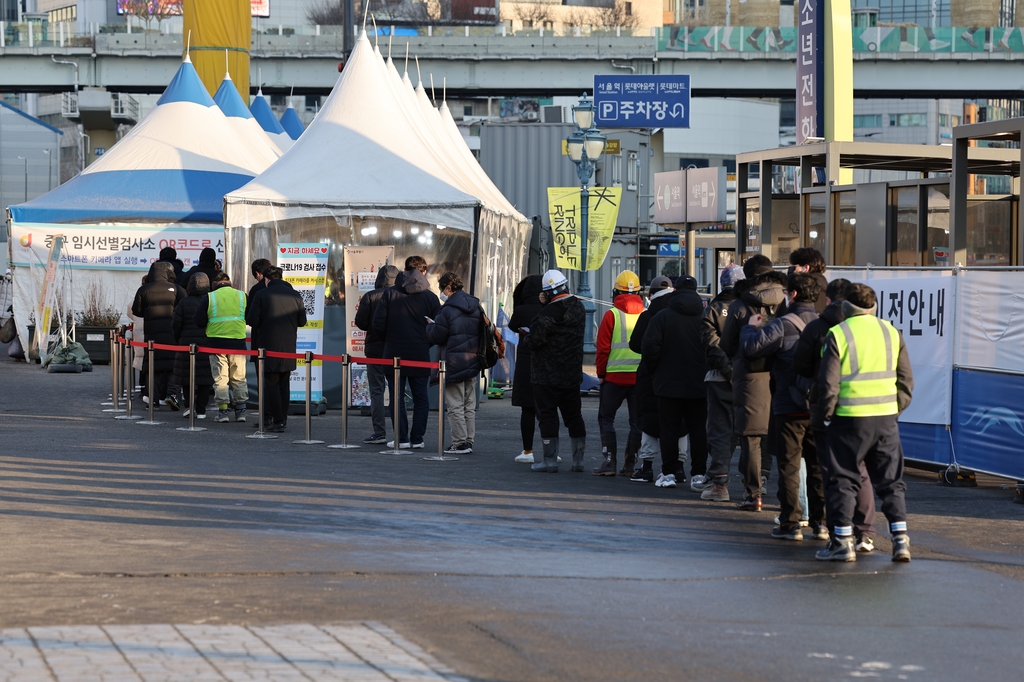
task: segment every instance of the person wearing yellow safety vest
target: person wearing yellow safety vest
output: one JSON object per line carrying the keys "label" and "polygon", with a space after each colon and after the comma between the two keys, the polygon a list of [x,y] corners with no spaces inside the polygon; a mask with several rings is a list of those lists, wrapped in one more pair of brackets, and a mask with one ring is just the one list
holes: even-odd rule
{"label": "person wearing yellow safety vest", "polygon": [[630,475],[634,467],[641,440],[641,433],[638,425],[635,395],[636,374],[640,364],[641,355],[629,349],[629,340],[640,314],[644,311],[644,303],[639,294],[641,287],[638,275],[626,269],[615,278],[612,295],[613,308],[605,313],[600,325],[596,343],[596,372],[601,383],[598,421],[602,446],[602,463],[591,472],[599,476],[615,476],[617,463],[617,435],[614,424],[616,414],[624,400],[627,405],[630,428],[625,450],[622,475]]}
{"label": "person wearing yellow safety vest", "polygon": [[[195,322],[198,327],[206,329],[206,335],[210,346],[227,350],[246,350],[246,324],[245,320],[246,300],[245,292],[232,288],[229,276],[222,271],[214,275],[213,289],[201,302],[195,314]],[[231,407],[234,407],[234,422],[245,422],[248,394],[245,355],[211,354],[210,361],[214,384],[214,400],[219,409],[215,422],[232,422]]]}
{"label": "person wearing yellow safety vest", "polygon": [[909,406],[912,397],[913,377],[909,357],[900,332],[887,321],[876,317],[877,294],[866,284],[852,284],[847,291],[844,307],[845,320],[831,329],[825,341],[818,380],[828,442],[826,496],[827,516],[835,531],[827,547],[816,554],[817,560],[856,562],[852,522],[860,481],[859,464],[863,461],[882,504],[882,510],[889,522],[893,541],[893,561],[910,562],[910,543],[907,534],[903,453],[897,421],[898,415]]}

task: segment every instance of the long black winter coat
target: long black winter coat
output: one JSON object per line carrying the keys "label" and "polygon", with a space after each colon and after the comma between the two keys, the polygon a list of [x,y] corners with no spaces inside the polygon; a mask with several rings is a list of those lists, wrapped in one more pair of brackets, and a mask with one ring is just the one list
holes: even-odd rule
{"label": "long black winter coat", "polygon": [[703,301],[695,291],[683,289],[669,297],[668,306],[653,317],[643,337],[642,346],[642,362],[651,376],[654,394],[659,397],[682,399],[702,399],[706,397],[704,380],[707,370],[700,335],[700,324],[704,310]]}
{"label": "long black winter coat", "polygon": [[785,273],[769,272],[752,280],[741,280],[735,287],[738,298],[729,305],[720,345],[723,351],[732,358],[734,410],[734,430],[736,434],[750,436],[767,434],[771,412],[770,359],[745,359],[740,351],[740,332],[752,315],[760,314],[771,320],[778,314],[785,299],[784,284],[786,277]]}
{"label": "long black winter coat", "polygon": [[797,343],[793,358],[793,370],[798,374],[812,381],[809,393],[810,414],[812,429],[825,430],[824,418],[817,381],[821,360],[822,349],[826,337],[832,327],[841,323],[845,318],[842,305],[843,301],[839,300],[827,306],[818,318],[808,324]]}
{"label": "long black winter coat", "polygon": [[480,373],[483,367],[479,353],[483,324],[480,300],[461,290],[456,292],[445,302],[433,323],[428,323],[426,330],[427,339],[431,344],[444,347],[442,356],[446,363],[446,382],[460,382],[471,379]]}
{"label": "long black winter coat", "polygon": [[366,357],[373,358],[383,358],[384,346],[384,339],[373,330],[372,324],[373,316],[376,306],[387,288],[393,286],[400,271],[396,266],[386,265],[379,270],[375,281],[375,289],[364,294],[358,303],[354,321],[355,325],[366,333],[364,341],[364,352]]}
{"label": "long black winter coat", "polygon": [[[436,319],[441,307],[439,299],[430,289],[430,285],[424,274],[416,270],[399,273],[394,286],[385,290],[374,310],[371,329],[384,340],[383,357],[426,362],[430,361],[430,344],[426,335],[427,318]],[[403,368],[402,375],[410,377],[425,377],[430,375],[430,369]]]}
{"label": "long black winter coat", "polygon": [[583,345],[586,318],[583,304],[574,296],[567,296],[545,305],[535,318],[525,341],[532,354],[531,369],[531,384],[560,389],[579,388],[582,381]]}
{"label": "long black winter coat", "polygon": [[[172,331],[176,345],[189,345],[205,346],[209,343],[205,333],[205,327],[198,326],[195,321],[195,311],[207,300],[206,295],[209,291],[209,281],[205,274],[200,273],[190,278],[188,292],[188,296],[182,299],[175,308],[172,323]],[[208,354],[197,353],[195,365],[195,386],[213,386],[212,372]],[[189,352],[178,352],[175,357],[172,383],[189,387]]]}
{"label": "long black winter coat", "polygon": [[730,287],[720,292],[708,305],[702,319],[701,332],[702,340],[705,350],[705,359],[709,370],[718,370],[727,380],[731,381],[732,375],[732,364],[731,359],[720,346],[728,310],[737,297],[734,287]]}
{"label": "long black winter coat", "polygon": [[[303,300],[290,284],[282,280],[269,280],[267,287],[257,293],[249,307],[246,321],[254,330],[258,330],[258,344],[252,347],[285,353],[296,353],[297,329],[306,324],[307,320]],[[296,359],[266,358],[264,365],[265,372],[291,372],[297,368]]]}
{"label": "long black winter coat", "polygon": [[[245,315],[247,315],[253,299],[256,293],[266,288],[267,279],[263,279],[256,282],[250,289],[247,296],[246,301]],[[257,348],[258,346],[257,331],[253,329],[250,332],[251,348]],[[257,361],[257,358],[253,357],[249,359],[254,365]],[[212,279],[211,281],[211,290],[212,288]]]}
{"label": "long black winter coat", "polygon": [[799,380],[797,374],[793,369],[793,355],[802,332],[789,316],[799,317],[807,325],[819,319],[811,302],[796,302],[789,307],[787,314],[758,328],[746,324],[741,331],[741,353],[748,359],[754,358],[773,357],[771,376],[774,381],[774,391],[772,397],[772,413],[778,415],[799,415],[808,413],[807,397],[803,390],[810,383]]}
{"label": "long black winter coat", "polygon": [[[636,374],[635,397],[639,411],[640,428],[645,433],[652,436],[659,436],[657,397],[654,393],[651,375],[642,361]],[[629,341],[630,350],[641,355],[643,340],[652,318],[660,312],[668,307],[668,303],[675,293],[674,289],[668,289],[652,298],[649,303],[647,310],[640,314]]]}
{"label": "long black winter coat", "polygon": [[[174,345],[172,323],[175,307],[186,296],[185,291],[176,285],[174,279],[174,265],[168,262],[161,261],[151,264],[147,283],[138,289],[132,306],[133,315],[144,319],[146,340],[161,344]],[[174,367],[174,352],[157,350],[154,354],[154,372],[172,372]]]}
{"label": "long black winter coat", "polygon": [[542,290],[542,275],[530,275],[523,279],[515,288],[513,294],[514,310],[509,322],[509,329],[519,335],[519,343],[516,348],[515,365],[512,400],[513,406],[534,408],[531,374],[532,354],[525,342],[526,332],[519,332],[523,328],[530,328],[535,318],[543,308],[538,298]]}

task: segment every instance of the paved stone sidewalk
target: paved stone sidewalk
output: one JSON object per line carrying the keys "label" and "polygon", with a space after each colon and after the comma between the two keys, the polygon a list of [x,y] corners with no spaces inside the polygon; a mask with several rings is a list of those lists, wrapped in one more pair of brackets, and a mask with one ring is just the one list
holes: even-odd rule
{"label": "paved stone sidewalk", "polygon": [[184,680],[199,682],[265,680],[341,680],[363,682],[424,682],[455,679],[443,665],[384,625],[370,622],[326,625],[294,624],[268,626],[172,625],[132,625],[32,627],[0,630],[0,680],[7,682],[66,681],[70,680],[170,682]]}

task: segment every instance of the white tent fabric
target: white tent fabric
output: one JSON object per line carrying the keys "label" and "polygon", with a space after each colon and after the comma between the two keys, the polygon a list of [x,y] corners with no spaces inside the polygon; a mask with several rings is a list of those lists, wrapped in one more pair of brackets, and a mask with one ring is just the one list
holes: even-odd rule
{"label": "white tent fabric", "polygon": [[[364,36],[359,39],[338,83],[316,118],[288,154],[253,181],[225,197],[227,228],[286,219],[315,216],[370,214],[435,223],[466,230],[475,229],[475,211],[485,201],[460,187],[452,173],[431,149],[430,139],[420,135],[405,113],[411,107],[400,99],[386,77],[387,70]],[[349,167],[353,170],[338,176],[323,160],[341,167]]]}
{"label": "white tent fabric", "polygon": [[250,106],[250,112],[259,124],[282,153],[288,151],[293,144],[293,140],[284,129],[274,114],[260,87]]}
{"label": "white tent fabric", "polygon": [[278,160],[283,153],[258,123],[246,106],[228,73],[224,78],[218,90],[214,96],[214,100],[238,134],[260,155],[267,160],[267,167]]}

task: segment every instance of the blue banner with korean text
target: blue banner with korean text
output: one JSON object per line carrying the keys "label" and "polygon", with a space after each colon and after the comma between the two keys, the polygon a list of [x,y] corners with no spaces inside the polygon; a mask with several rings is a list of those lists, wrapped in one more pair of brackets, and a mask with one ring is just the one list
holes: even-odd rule
{"label": "blue banner with korean text", "polygon": [[824,34],[825,4],[817,0],[797,0],[798,20],[796,95],[796,144],[803,144],[806,139],[823,136],[825,71],[824,64]]}
{"label": "blue banner with korean text", "polygon": [[690,92],[690,75],[672,75],[646,76],[630,75],[626,76],[594,76],[595,126],[599,128],[689,128]]}

